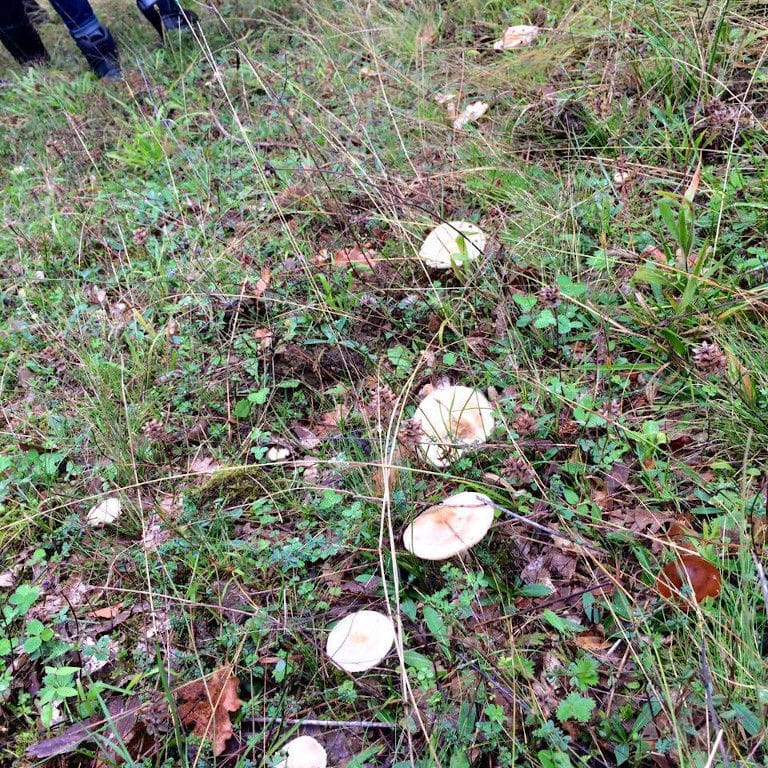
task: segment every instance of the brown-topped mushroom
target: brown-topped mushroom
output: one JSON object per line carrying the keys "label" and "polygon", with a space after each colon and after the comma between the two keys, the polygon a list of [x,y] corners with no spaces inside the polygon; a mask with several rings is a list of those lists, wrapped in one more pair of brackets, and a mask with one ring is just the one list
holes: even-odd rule
{"label": "brown-topped mushroom", "polygon": [[414,414],[413,419],[420,426],[422,434],[417,444],[417,451],[422,458],[434,466],[440,468],[450,465],[471,447],[484,443],[493,431],[495,424],[491,405],[483,394],[467,386],[443,386],[434,390],[423,399]]}
{"label": "brown-topped mushroom", "polygon": [[376,611],[362,610],[346,616],[337,623],[327,638],[326,651],[334,664],[348,672],[358,672],[365,671],[377,665],[388,654],[394,643],[395,631],[392,620],[387,616]]}
{"label": "brown-topped mushroom", "polygon": [[443,560],[464,552],[477,543],[485,536],[494,519],[494,507],[490,499],[483,494],[474,492],[463,492],[448,497],[441,504],[430,507],[415,519],[405,530],[403,540],[406,549],[421,559],[430,560]]}

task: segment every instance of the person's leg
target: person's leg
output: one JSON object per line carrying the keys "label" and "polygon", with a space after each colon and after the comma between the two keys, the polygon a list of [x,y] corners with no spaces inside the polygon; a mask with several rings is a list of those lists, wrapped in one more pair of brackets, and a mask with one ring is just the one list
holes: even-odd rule
{"label": "person's leg", "polygon": [[36,26],[46,23],[50,21],[50,17],[47,11],[38,4],[37,0],[22,0],[25,11],[31,23]]}
{"label": "person's leg", "polygon": [[17,61],[22,64],[31,64],[48,61],[48,54],[38,34],[32,25],[26,13],[21,0],[0,0],[0,41]]}
{"label": "person's leg", "polygon": [[189,30],[198,20],[197,14],[190,10],[180,7],[176,0],[137,0],[137,6],[141,12],[153,26],[162,39],[164,31]]}
{"label": "person's leg", "polygon": [[83,54],[92,70],[100,77],[114,79],[121,77],[121,73],[117,48],[115,41],[107,28],[101,24],[87,0],[49,0],[66,25],[73,39]]}

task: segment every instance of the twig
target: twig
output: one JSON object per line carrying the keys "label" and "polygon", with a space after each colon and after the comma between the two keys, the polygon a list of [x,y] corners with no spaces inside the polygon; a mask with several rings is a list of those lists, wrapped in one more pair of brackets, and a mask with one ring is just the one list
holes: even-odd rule
{"label": "twig", "polygon": [[761,588],[766,609],[766,613],[768,613],[768,583],[764,569],[760,560],[753,550],[751,553]]}
{"label": "twig", "polygon": [[707,709],[713,725],[718,731],[707,766],[711,766],[711,760],[714,753],[715,749],[719,749],[725,768],[729,768],[730,763],[727,751],[722,743],[723,731],[713,702],[714,689],[706,651],[706,642],[704,637],[702,637],[700,648],[701,676],[705,691]]}
{"label": "twig", "polygon": [[363,720],[355,721],[329,720],[273,717],[250,717],[249,721],[261,724],[271,724],[275,723],[285,725],[309,726],[335,728],[340,727],[360,728],[369,729],[395,729],[398,724]]}
{"label": "twig", "polygon": [[604,550],[594,545],[573,539],[566,534],[555,530],[535,522],[529,518],[514,512],[492,501],[492,506],[502,512],[512,519],[546,533],[551,536],[570,541],[578,546],[603,554]]}
{"label": "twig", "polygon": [[722,738],[724,734],[723,730],[719,729],[716,735],[715,741],[710,752],[706,763],[704,768],[711,768],[714,762],[715,754],[721,747]]}

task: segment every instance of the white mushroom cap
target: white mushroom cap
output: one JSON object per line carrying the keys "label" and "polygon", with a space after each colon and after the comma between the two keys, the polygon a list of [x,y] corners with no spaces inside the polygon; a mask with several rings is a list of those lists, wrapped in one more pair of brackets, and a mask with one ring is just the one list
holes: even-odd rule
{"label": "white mushroom cap", "polygon": [[339,621],[327,638],[326,651],[335,665],[348,672],[361,672],[376,666],[387,654],[393,646],[395,635],[394,625],[389,617],[376,611],[362,610],[348,615]]}
{"label": "white mushroom cap", "polygon": [[441,504],[430,507],[415,519],[406,529],[403,536],[405,548],[419,558],[427,560],[443,560],[464,552],[477,543],[485,536],[494,519],[494,508],[490,499],[483,494],[472,492],[464,492],[447,497]]}
{"label": "white mushroom cap", "polygon": [[96,527],[101,527],[115,522],[121,513],[122,507],[120,499],[116,497],[109,497],[92,507],[87,514],[86,519],[89,526]]}
{"label": "white mushroom cap", "polygon": [[470,222],[462,221],[452,221],[440,225],[431,231],[424,241],[420,249],[419,256],[429,267],[441,269],[449,269],[467,260],[475,260],[483,253],[487,240],[485,233],[476,225]]}
{"label": "white mushroom cap", "polygon": [[292,740],[283,746],[281,750],[287,754],[286,758],[277,764],[277,768],[327,768],[327,752],[317,740],[309,736],[300,736]]}
{"label": "white mushroom cap", "polygon": [[434,466],[440,468],[448,466],[472,446],[486,442],[495,426],[491,403],[480,392],[465,386],[448,386],[434,390],[422,400],[413,417],[420,425],[422,432],[417,447],[422,458]]}

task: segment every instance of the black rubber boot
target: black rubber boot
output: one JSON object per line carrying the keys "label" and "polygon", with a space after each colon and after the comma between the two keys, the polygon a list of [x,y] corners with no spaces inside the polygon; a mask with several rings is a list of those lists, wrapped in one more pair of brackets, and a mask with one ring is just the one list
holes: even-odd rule
{"label": "black rubber boot", "polygon": [[142,14],[151,24],[161,39],[163,39],[163,27],[161,17],[156,4],[146,8],[142,4],[141,0],[137,0],[137,5],[139,10]]}
{"label": "black rubber boot", "polygon": [[27,24],[10,27],[0,27],[0,41],[20,64],[27,65],[48,62],[49,56],[40,37],[32,25],[28,23]]}
{"label": "black rubber boot", "polygon": [[188,31],[194,26],[198,24],[198,17],[196,13],[188,9],[177,6],[168,13],[160,12],[162,25],[166,32],[179,31]]}
{"label": "black rubber boot", "polygon": [[38,26],[51,21],[50,16],[47,11],[38,4],[37,0],[23,0],[23,4],[24,10],[33,26]]}
{"label": "black rubber boot", "polygon": [[97,32],[86,37],[72,37],[85,57],[90,67],[98,77],[113,80],[122,78],[117,46],[107,27],[101,26]]}

